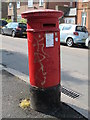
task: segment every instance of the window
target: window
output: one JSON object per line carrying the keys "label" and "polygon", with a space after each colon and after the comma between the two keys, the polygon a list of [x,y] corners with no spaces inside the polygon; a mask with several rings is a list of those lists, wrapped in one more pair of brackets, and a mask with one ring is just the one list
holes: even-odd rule
{"label": "window", "polygon": [[82,28],[82,32],[88,32],[86,28],[86,27],[83,26]]}
{"label": "window", "polygon": [[13,23],[9,23],[5,26],[7,26],[7,28],[11,28],[11,24]]}
{"label": "window", "polygon": [[9,3],[9,9],[13,8],[12,7],[12,3]]}
{"label": "window", "polygon": [[28,0],[28,7],[33,7],[33,0]]}
{"label": "window", "polygon": [[43,6],[43,2],[44,4],[43,0],[39,0],[39,6]]}
{"label": "window", "polygon": [[76,26],[76,31],[81,32],[82,32],[82,26]]}
{"label": "window", "polygon": [[82,12],[82,21],[81,25],[84,26],[86,26],[86,21],[87,13],[86,12]]}
{"label": "window", "polygon": [[21,15],[17,15],[17,22],[18,22],[22,19]]}
{"label": "window", "polygon": [[88,2],[88,0],[82,0],[82,2]]}
{"label": "window", "polygon": [[24,23],[19,23],[19,27],[22,28],[27,28],[27,25]]}
{"label": "window", "polygon": [[64,30],[68,30],[72,27],[70,26],[66,26],[62,29]]}
{"label": "window", "polygon": [[81,32],[87,32],[87,31],[86,27],[82,26],[76,26],[76,31]]}
{"label": "window", "polygon": [[64,18],[66,24],[67,23],[75,24],[75,18],[73,17],[68,18],[70,17],[66,18]]}
{"label": "window", "polygon": [[20,1],[18,0],[17,3],[17,8],[20,8]]}
{"label": "window", "polygon": [[70,7],[72,7],[72,2],[70,2]]}
{"label": "window", "polygon": [[16,28],[18,25],[18,23],[12,23],[11,26],[11,28]]}

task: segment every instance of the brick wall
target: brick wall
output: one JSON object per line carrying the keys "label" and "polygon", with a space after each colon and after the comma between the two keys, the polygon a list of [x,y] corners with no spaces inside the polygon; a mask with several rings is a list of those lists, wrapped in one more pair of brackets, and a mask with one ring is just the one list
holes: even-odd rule
{"label": "brick wall", "polygon": [[[49,2],[48,4],[48,8],[51,9],[56,9],[56,6],[62,6],[71,7],[70,4],[70,2]],[[76,3],[74,2],[72,2],[72,7],[75,7],[76,5]],[[46,4],[47,4],[47,3],[46,2]]]}
{"label": "brick wall", "polygon": [[[20,4],[20,8],[17,9],[17,15],[21,15],[21,13],[27,11],[35,9],[44,9],[45,7],[45,2],[43,6],[39,6],[38,2],[37,2],[33,4],[33,7],[28,7],[28,2],[21,2]],[[13,13],[13,5],[11,9],[10,10],[8,6],[8,15],[11,15],[12,17]]]}
{"label": "brick wall", "polygon": [[86,12],[87,14],[86,22],[86,26],[89,32],[90,32],[90,21],[89,23],[90,19],[90,2],[82,3],[83,2],[78,2],[78,4],[77,9],[78,7],[77,12],[77,24],[80,24],[81,26],[82,20],[82,12]]}

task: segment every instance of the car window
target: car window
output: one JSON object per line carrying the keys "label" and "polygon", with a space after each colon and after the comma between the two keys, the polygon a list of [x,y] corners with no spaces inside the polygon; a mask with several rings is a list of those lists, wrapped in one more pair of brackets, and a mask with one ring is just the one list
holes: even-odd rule
{"label": "car window", "polygon": [[76,31],[82,32],[82,26],[76,26]]}
{"label": "car window", "polygon": [[6,25],[8,29],[9,28],[11,27],[11,23],[9,23]]}
{"label": "car window", "polygon": [[82,32],[88,32],[86,28],[86,27],[83,26],[82,28]]}
{"label": "car window", "polygon": [[0,19],[0,27],[2,25],[2,21]]}
{"label": "car window", "polygon": [[64,25],[63,30],[70,30],[71,28],[71,26],[65,26]]}
{"label": "car window", "polygon": [[12,23],[10,27],[12,28],[16,28],[18,25],[18,23]]}
{"label": "car window", "polygon": [[27,28],[27,25],[25,24],[22,25],[24,26],[22,27]]}
{"label": "car window", "polygon": [[19,27],[22,28],[27,28],[27,25],[23,23],[19,23]]}
{"label": "car window", "polygon": [[87,30],[85,26],[76,26],[76,31],[83,32],[87,32]]}

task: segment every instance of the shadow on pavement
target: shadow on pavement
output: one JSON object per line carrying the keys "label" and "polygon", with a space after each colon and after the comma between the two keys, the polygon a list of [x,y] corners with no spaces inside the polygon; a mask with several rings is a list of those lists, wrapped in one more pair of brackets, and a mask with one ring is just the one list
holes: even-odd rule
{"label": "shadow on pavement", "polygon": [[90,116],[90,112],[87,110],[83,108],[82,110],[80,107],[70,104],[68,104],[74,108],[79,110],[83,112],[81,113],[86,113],[86,117],[87,115],[89,120],[90,120],[89,118],[90,118],[89,114]]}
{"label": "shadow on pavement", "polygon": [[[78,112],[73,109],[69,106],[63,102],[61,102],[59,106],[53,109],[42,112],[38,112],[33,110],[30,108],[29,107],[26,111],[27,113],[30,112],[34,114],[32,115],[36,114],[37,116],[37,112],[38,113],[45,116],[43,117],[45,118],[54,118],[68,120],[66,119],[74,120],[76,117],[77,120],[81,119],[84,120],[88,120]],[[37,117],[42,117],[38,115]]]}
{"label": "shadow on pavement", "polygon": [[0,55],[2,52],[2,63],[1,63],[3,66],[11,68],[23,73],[27,75],[29,75],[28,61],[28,55],[27,54],[23,54],[19,52],[9,51],[4,50],[0,50]]}
{"label": "shadow on pavement", "polygon": [[86,79],[82,78],[78,78],[74,76],[72,76],[71,77],[70,72],[61,70],[61,80],[64,81],[69,82],[67,83],[72,82],[74,86],[74,84],[79,85],[83,85],[87,84],[88,86],[88,78]]}

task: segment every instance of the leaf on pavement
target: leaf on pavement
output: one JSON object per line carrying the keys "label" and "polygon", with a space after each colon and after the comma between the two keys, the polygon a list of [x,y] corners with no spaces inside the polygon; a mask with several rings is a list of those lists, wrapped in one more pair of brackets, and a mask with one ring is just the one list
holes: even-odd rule
{"label": "leaf on pavement", "polygon": [[29,107],[30,105],[30,100],[26,99],[24,99],[24,101],[23,99],[19,105],[20,107],[24,109],[25,108]]}

